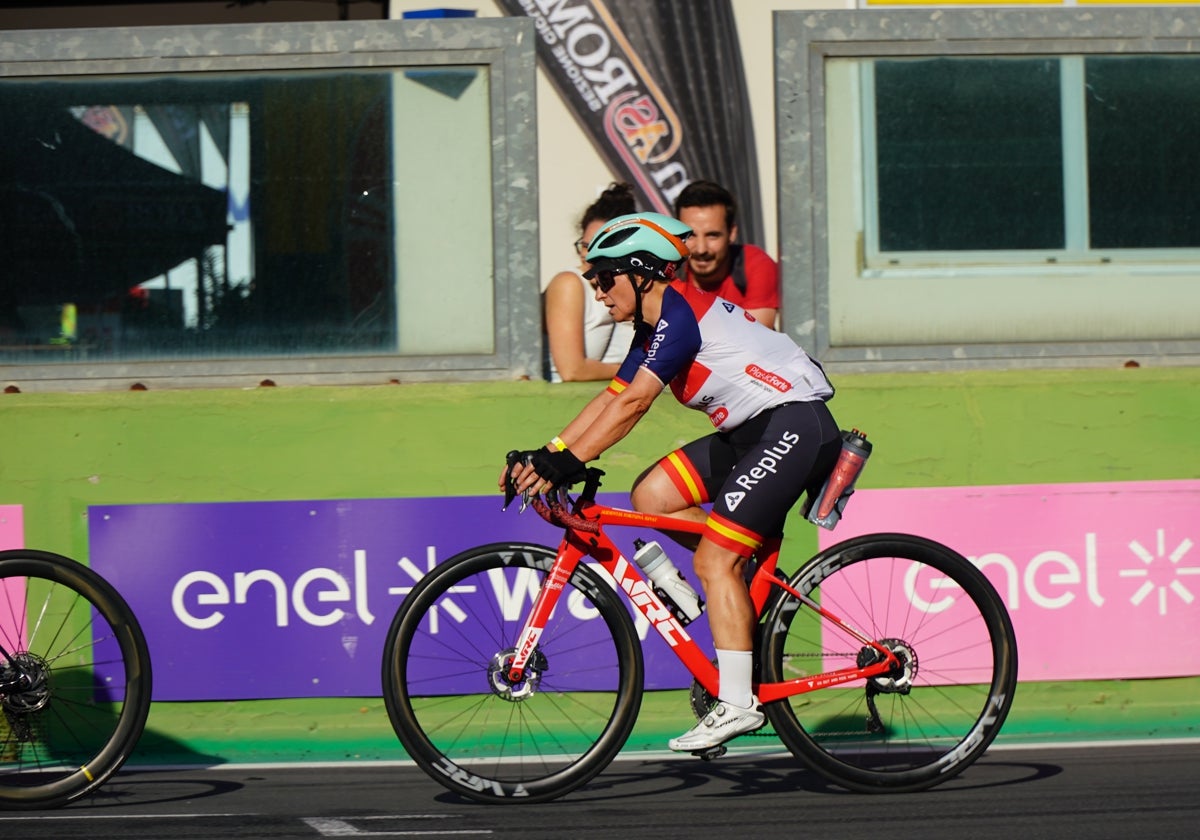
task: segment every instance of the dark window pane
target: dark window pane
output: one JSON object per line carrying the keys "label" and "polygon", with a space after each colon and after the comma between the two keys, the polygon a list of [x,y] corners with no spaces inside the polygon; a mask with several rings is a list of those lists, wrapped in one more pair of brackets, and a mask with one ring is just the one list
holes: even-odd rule
{"label": "dark window pane", "polygon": [[1200,247],[1200,60],[1193,57],[1108,57],[1086,59],[1089,196],[1091,246],[1097,248]]}
{"label": "dark window pane", "polygon": [[948,59],[875,61],[875,88],[879,209],[879,246],[881,251],[941,251],[1063,248],[1064,230],[1059,78],[1058,59]]}
{"label": "dark window pane", "polygon": [[[260,355],[412,354],[492,352],[491,218],[487,208],[469,198],[491,195],[486,67],[422,68],[411,73],[391,68],[57,80],[0,80],[0,113],[8,114],[0,138],[0,362],[230,357]],[[437,326],[418,305],[401,307],[407,293],[423,294],[429,259],[443,247],[421,224],[401,225],[401,212],[437,230],[455,229],[466,244],[457,248],[478,270],[447,272],[479,328],[452,333]],[[427,155],[442,148],[472,162],[470,179]],[[436,199],[448,195],[469,208],[465,210]]]}
{"label": "dark window pane", "polygon": [[[0,85],[0,106],[15,117],[0,144],[0,216],[10,281],[0,287],[0,309],[6,313],[6,344],[35,346],[49,338],[87,345],[89,354],[149,358],[166,355],[385,350],[393,346],[391,232],[385,213],[372,248],[379,258],[354,264],[362,196],[370,194],[383,209],[390,206],[389,72],[329,73],[254,76],[237,82],[222,76],[175,77],[143,82],[19,82]],[[77,335],[46,336],[62,305],[74,307]],[[238,227],[248,239],[244,260],[235,258],[229,242]],[[230,147],[240,136],[247,149],[235,156]],[[177,275],[190,267],[189,279],[181,286]]]}

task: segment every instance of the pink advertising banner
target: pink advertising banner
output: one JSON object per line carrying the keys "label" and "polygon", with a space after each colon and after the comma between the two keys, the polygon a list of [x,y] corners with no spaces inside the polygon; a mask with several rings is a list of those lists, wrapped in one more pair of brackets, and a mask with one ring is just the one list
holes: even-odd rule
{"label": "pink advertising banner", "polygon": [[18,505],[0,505],[0,550],[24,547],[23,536],[23,507]]}
{"label": "pink advertising banner", "polygon": [[999,591],[1009,610],[1018,637],[1020,680],[1049,680],[1162,677],[1200,675],[1200,562],[1200,480],[862,490],[853,496],[835,532],[821,530],[821,548],[863,533],[894,531],[921,535],[951,546],[981,568]]}
{"label": "pink advertising banner", "polygon": [[[18,505],[0,505],[0,550],[4,550],[24,547],[23,520],[23,507]],[[3,584],[3,596],[15,602],[23,599],[23,583],[10,582]],[[22,635],[12,623],[10,618],[0,617],[0,638],[12,639]]]}

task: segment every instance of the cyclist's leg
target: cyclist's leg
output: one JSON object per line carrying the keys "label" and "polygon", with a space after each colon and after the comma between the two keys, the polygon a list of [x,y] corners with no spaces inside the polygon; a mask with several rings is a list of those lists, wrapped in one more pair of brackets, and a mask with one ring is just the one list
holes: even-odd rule
{"label": "cyclist's leg", "polygon": [[755,621],[755,614],[742,571],[753,549],[743,546],[735,549],[718,543],[708,536],[712,525],[711,518],[694,557],[694,566],[704,588],[708,606],[709,621],[717,657],[719,678],[717,702],[689,731],[669,742],[672,750],[700,752],[712,749],[733,738],[760,728],[766,719],[752,690],[753,674],[752,632]]}
{"label": "cyclist's leg", "polygon": [[[707,524],[694,554],[694,568],[704,590],[720,675],[717,706],[688,733],[671,741],[672,749],[704,749],[758,727],[763,719],[752,693],[752,644],[755,616],[744,576],[746,563],[767,537],[780,535],[787,513],[806,489],[814,488],[831,468],[841,447],[839,430],[824,402],[789,404],[767,411],[730,433],[717,433],[695,441],[669,454],[640,476],[631,496],[638,511],[702,517]],[[711,514],[700,506],[712,501]]]}
{"label": "cyclist's leg", "polygon": [[[683,751],[704,750],[759,727],[765,719],[751,693],[753,663],[751,646],[754,612],[741,571],[747,562],[743,555],[692,534],[667,534],[690,550],[695,550],[694,565],[707,596],[709,621],[715,643],[721,684],[728,687],[730,675],[734,675],[732,685],[744,688],[744,692],[721,697],[718,703],[687,733],[670,741],[670,748]],[[703,506],[711,500],[739,458],[727,435],[715,433],[687,444],[654,464],[638,478],[631,493],[634,508],[642,512],[673,515],[703,522],[709,518]]]}
{"label": "cyclist's leg", "polygon": [[[708,599],[714,643],[720,660],[723,651],[741,654],[751,651],[755,615],[744,577],[745,565],[767,538],[781,535],[787,514],[805,490],[821,480],[835,462],[841,441],[837,425],[823,402],[782,405],[751,420],[728,436],[738,456],[719,490],[713,496],[714,501],[695,558],[695,567]],[[722,668],[718,699],[743,705],[750,695],[751,670],[742,666],[732,671]],[[731,654],[728,659],[741,658]]]}
{"label": "cyclist's leg", "polygon": [[[715,433],[693,441],[670,453],[648,468],[637,478],[631,491],[631,502],[634,509],[644,513],[675,516],[701,523],[707,519],[707,510],[701,506],[710,502],[736,461],[736,454],[729,443],[727,435]],[[690,551],[696,551],[699,539],[697,534],[666,532],[671,538]]]}
{"label": "cyclist's leg", "polygon": [[[709,602],[709,620],[717,648],[749,650],[754,617],[742,573],[747,560],[767,537],[780,535],[788,512],[806,490],[815,491],[835,462],[841,446],[839,429],[824,402],[789,403],[762,413],[731,432],[716,433],[693,441],[665,456],[639,477],[630,495],[634,508],[642,512],[686,516],[709,523],[698,546],[693,535],[671,535],[682,544],[698,550],[693,561]],[[701,506],[711,502],[711,515]]]}

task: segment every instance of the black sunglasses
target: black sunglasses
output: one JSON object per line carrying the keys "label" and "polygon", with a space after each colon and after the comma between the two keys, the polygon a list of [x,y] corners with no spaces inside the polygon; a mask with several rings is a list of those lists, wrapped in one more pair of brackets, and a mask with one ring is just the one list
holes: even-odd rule
{"label": "black sunglasses", "polygon": [[615,284],[618,275],[611,271],[598,271],[594,276],[594,286],[599,289],[602,293],[606,293],[610,291]]}

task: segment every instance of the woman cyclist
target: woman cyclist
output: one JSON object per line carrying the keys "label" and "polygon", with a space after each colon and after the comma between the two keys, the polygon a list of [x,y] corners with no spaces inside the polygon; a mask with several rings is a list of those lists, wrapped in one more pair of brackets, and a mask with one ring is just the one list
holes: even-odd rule
{"label": "woman cyclist", "polygon": [[705,412],[717,431],[671,452],[638,477],[630,497],[637,511],[679,516],[705,523],[702,535],[672,535],[694,552],[694,568],[704,590],[720,676],[717,703],[690,731],[668,742],[673,751],[701,752],[762,726],[765,717],[752,690],[752,643],[754,614],[743,572],[747,563],[764,541],[781,536],[787,513],[806,490],[815,497],[842,447],[838,426],[826,405],[834,390],[819,364],[785,334],[761,325],[739,306],[674,279],[690,252],[685,242],[692,230],[674,218],[656,213],[636,213],[613,218],[593,237],[586,255],[598,295],[617,321],[634,321],[634,344],[612,381],[544,448],[531,451],[501,477],[501,487],[510,477],[518,492],[538,491],[583,480],[586,462],[597,458],[629,432],[667,385],[681,403]]}

